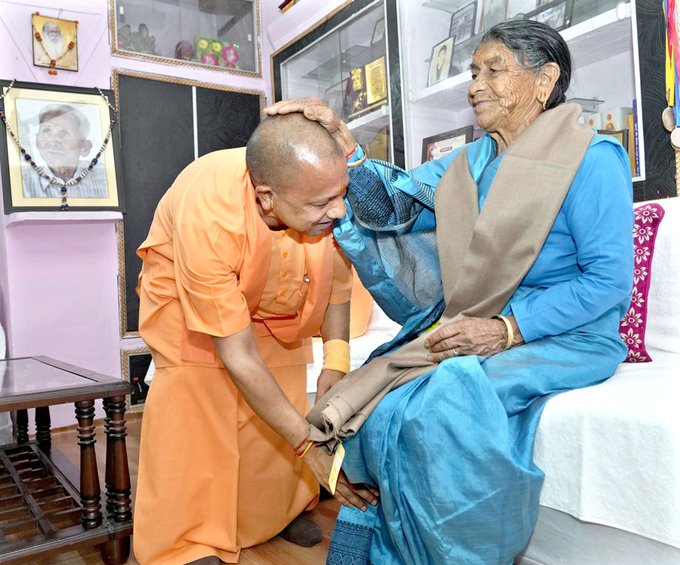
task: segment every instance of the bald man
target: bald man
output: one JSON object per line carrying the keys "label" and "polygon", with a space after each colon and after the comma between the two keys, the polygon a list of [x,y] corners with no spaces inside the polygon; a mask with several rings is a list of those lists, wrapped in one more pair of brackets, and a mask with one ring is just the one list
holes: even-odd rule
{"label": "bald man", "polygon": [[[156,370],[144,410],[134,525],[134,555],[141,564],[237,563],[240,549],[266,541],[283,531],[283,538],[307,547],[321,540],[319,526],[299,516],[317,503],[320,482],[326,486],[330,459],[317,448],[300,455],[310,429],[307,422],[306,365],[311,359],[311,336],[320,332],[324,341],[348,341],[351,270],[331,236],[333,222],[345,214],[344,196],[348,178],[345,158],[332,137],[318,124],[296,114],[266,118],[254,132],[246,148],[217,151],[195,161],[182,172],[159,203],[148,236],[137,252],[144,261],[138,289],[140,297],[140,334],[152,352]],[[321,395],[345,374],[342,370],[327,368],[319,375],[318,386]],[[344,491],[352,504],[374,501],[371,492],[355,493]]]}

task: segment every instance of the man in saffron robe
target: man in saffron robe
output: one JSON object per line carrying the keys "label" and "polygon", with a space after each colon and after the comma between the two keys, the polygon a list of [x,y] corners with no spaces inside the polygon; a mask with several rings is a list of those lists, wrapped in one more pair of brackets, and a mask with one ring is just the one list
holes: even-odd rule
{"label": "man in saffron robe", "polygon": [[[328,477],[327,460],[316,450],[301,450],[308,442],[306,367],[311,355],[311,337],[320,331],[325,343],[348,342],[351,270],[330,234],[334,220],[345,215],[344,195],[348,179],[346,162],[334,139],[317,123],[296,114],[265,119],[255,131],[246,148],[213,152],[187,166],[159,203],[147,238],[137,251],[144,261],[138,289],[140,297],[140,333],[152,352],[156,370],[145,406],[135,507],[134,552],[140,564],[161,564],[238,562],[240,549],[267,541],[284,529],[288,540],[309,546],[321,539],[319,527],[298,517],[318,501],[319,483]],[[321,394],[342,377],[348,368],[326,360],[317,385]],[[360,498],[371,501],[373,496],[367,490]]]}

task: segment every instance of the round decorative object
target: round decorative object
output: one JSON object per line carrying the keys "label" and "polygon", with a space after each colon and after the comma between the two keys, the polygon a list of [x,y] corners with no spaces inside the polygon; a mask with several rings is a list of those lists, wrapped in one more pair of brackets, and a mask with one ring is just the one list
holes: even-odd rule
{"label": "round decorative object", "polygon": [[675,150],[679,150],[680,152],[680,127],[677,127],[672,130],[670,138],[671,138],[671,143],[673,146]]}
{"label": "round decorative object", "polygon": [[222,49],[222,55],[225,67],[232,68],[237,68],[239,59],[238,51],[235,45],[229,44],[225,44]]}
{"label": "round decorative object", "polygon": [[663,110],[662,115],[662,123],[664,127],[667,131],[672,132],[675,127],[675,118],[674,111],[672,107],[669,106]]}

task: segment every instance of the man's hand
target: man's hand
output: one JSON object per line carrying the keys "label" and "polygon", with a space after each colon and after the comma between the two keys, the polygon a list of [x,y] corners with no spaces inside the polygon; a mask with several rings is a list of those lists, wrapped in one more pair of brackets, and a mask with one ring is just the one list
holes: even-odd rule
{"label": "man's hand", "polygon": [[302,112],[305,117],[310,120],[316,121],[326,129],[333,137],[346,155],[352,152],[357,145],[351,133],[343,121],[318,97],[307,97],[307,98],[283,100],[272,105],[264,109],[263,113],[269,116],[280,114],[286,114],[296,112]]}
{"label": "man's hand", "polygon": [[[350,483],[343,471],[340,471],[334,495],[337,500],[347,507],[356,507],[363,511],[367,510],[367,504],[375,505],[378,501],[379,492],[374,487],[367,485],[355,485]],[[330,492],[328,481],[334,456],[333,454],[327,454],[326,451],[314,445],[307,453],[304,458],[305,462],[309,465],[322,486]]]}
{"label": "man's hand", "polygon": [[327,369],[323,369],[320,374],[317,381],[317,390],[315,398],[315,402],[316,402],[339,381],[346,375],[341,371]]}

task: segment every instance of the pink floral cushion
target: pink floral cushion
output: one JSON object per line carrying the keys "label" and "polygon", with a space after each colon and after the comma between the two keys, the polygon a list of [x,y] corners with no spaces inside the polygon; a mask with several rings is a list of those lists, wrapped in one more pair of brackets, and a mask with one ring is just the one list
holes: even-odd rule
{"label": "pink floral cushion", "polygon": [[658,228],[665,212],[661,205],[653,203],[639,205],[635,207],[635,220],[633,232],[634,242],[634,271],[632,297],[629,310],[620,322],[620,334],[628,349],[627,362],[636,363],[653,361],[645,348],[645,336],[647,321],[648,298],[651,280],[651,271],[655,240],[658,232]]}

